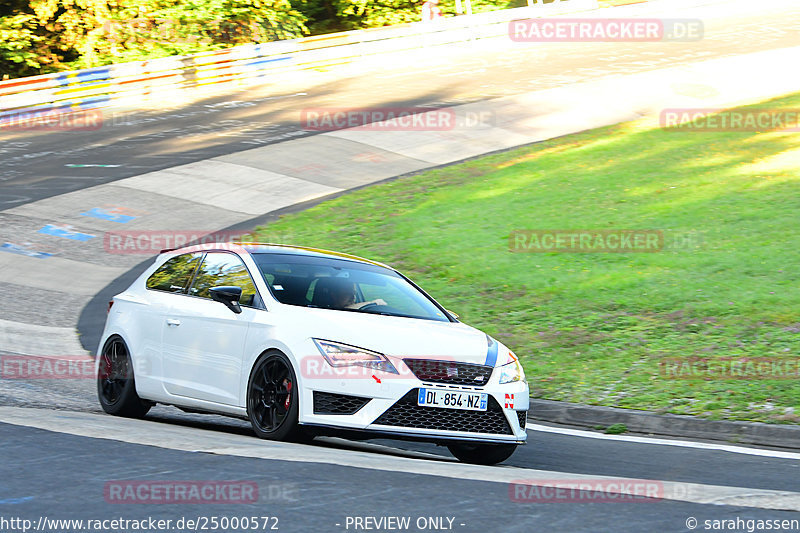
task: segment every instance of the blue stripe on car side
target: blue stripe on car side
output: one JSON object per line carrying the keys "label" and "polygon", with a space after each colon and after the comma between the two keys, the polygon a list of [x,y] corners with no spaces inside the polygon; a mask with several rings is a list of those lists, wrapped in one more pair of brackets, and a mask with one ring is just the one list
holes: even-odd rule
{"label": "blue stripe on car side", "polygon": [[494,367],[497,359],[498,349],[498,343],[492,338],[491,343],[488,349],[487,354],[485,365]]}

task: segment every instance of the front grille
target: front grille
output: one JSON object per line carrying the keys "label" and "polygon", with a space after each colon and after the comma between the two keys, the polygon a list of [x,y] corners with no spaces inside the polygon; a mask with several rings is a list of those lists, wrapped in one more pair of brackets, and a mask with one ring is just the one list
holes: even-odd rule
{"label": "front grille", "polygon": [[488,397],[487,411],[475,411],[439,408],[417,405],[418,389],[413,389],[380,416],[373,424],[423,429],[456,431],[477,433],[512,434],[511,428],[500,406],[492,396]]}
{"label": "front grille", "polygon": [[447,361],[420,359],[404,359],[405,363],[418,379],[428,382],[480,386],[486,385],[491,376],[493,367],[485,365]]}
{"label": "front grille", "polygon": [[313,392],[313,409],[315,414],[353,415],[357,412],[370,401],[370,398],[366,398],[347,395],[330,393],[317,391]]}
{"label": "front grille", "polygon": [[525,429],[526,425],[527,415],[527,411],[517,411],[517,414],[519,422],[520,428]]}

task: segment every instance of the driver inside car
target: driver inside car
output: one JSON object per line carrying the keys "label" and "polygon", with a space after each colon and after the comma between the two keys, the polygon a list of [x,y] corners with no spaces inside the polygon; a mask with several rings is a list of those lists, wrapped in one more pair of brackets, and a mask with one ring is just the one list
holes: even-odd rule
{"label": "driver inside car", "polygon": [[347,309],[352,309],[356,310],[361,309],[371,304],[378,305],[387,305],[385,301],[380,298],[368,301],[360,302],[356,302],[356,289],[355,284],[351,281],[343,279],[332,278],[333,283],[330,288],[332,308]]}

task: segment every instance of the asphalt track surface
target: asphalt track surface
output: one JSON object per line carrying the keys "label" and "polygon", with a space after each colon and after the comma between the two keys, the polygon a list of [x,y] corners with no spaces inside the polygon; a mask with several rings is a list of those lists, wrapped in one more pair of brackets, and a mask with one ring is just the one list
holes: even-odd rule
{"label": "asphalt track surface", "polygon": [[[511,501],[508,484],[317,463],[292,462],[221,454],[197,453],[119,441],[111,431],[104,439],[69,435],[69,427],[52,427],[53,431],[0,423],[4,459],[0,464],[0,518],[124,518],[128,519],[227,516],[276,516],[281,531],[355,531],[346,525],[347,517],[409,516],[413,525],[420,517],[450,517],[453,531],[632,531],[687,531],[686,518],[707,519],[798,519],[799,513],[726,505],[706,505],[677,501],[623,503],[574,501],[553,503]],[[301,110],[322,107],[451,105],[562,85],[608,75],[635,72],[718,57],[798,45],[800,6],[791,14],[754,10],[706,20],[704,41],[684,43],[591,43],[557,44],[483,52],[474,48],[447,60],[343,78],[321,73],[312,86],[254,88],[245,92],[195,102],[181,108],[109,115],[102,130],[92,132],[0,133],[0,209],[147,172],[310,134],[297,122]],[[800,492],[800,462],[796,456],[755,455],[718,450],[593,438],[530,430],[529,442],[498,470],[531,469],[596,476],[609,476]],[[109,480],[251,480],[258,484],[261,494],[257,503],[234,505],[118,505],[105,500],[102,489]],[[99,413],[91,381],[64,381],[55,383],[16,382],[0,388],[0,405]],[[319,438],[312,447],[323,453],[338,449],[364,451],[379,458],[402,457],[417,461],[423,452],[432,463],[452,460],[446,450],[432,445],[379,440],[364,443]],[[148,420],[231,435],[254,437],[246,422],[222,417],[185,414],[173,408],[157,406]],[[86,164],[119,165],[111,167],[68,167]],[[0,521],[0,531],[13,531]],[[433,530],[410,527],[409,531]]]}
{"label": "asphalt track surface", "polygon": [[[128,519],[227,516],[277,516],[280,531],[354,531],[346,526],[348,517],[409,516],[412,524],[408,531],[432,530],[415,526],[419,518],[448,517],[453,519],[450,530],[468,532],[495,531],[521,532],[540,531],[612,531],[616,532],[687,531],[686,519],[796,519],[798,513],[664,501],[620,503],[565,503],[511,502],[507,484],[375,471],[342,466],[287,462],[183,452],[96,439],[89,439],[16,426],[3,426],[5,455],[16,459],[0,465],[0,474],[7,481],[0,499],[3,515],[28,518],[36,523],[41,516],[62,519],[106,519],[120,517]],[[259,497],[255,503],[219,505],[198,504],[124,505],[107,502],[103,489],[109,480],[240,480],[257,483]],[[42,458],[29,454],[31,443],[54,452],[47,458],[47,468],[42,468]],[[23,480],[17,475],[21,469],[28,473]]]}
{"label": "asphalt track surface", "polygon": [[[297,85],[286,81],[196,102],[179,108],[154,110],[149,112],[108,110],[101,130],[34,133],[23,131],[0,131],[0,210],[102,183],[312,134],[300,122],[301,111],[335,107],[341,108],[447,106],[561,86],[619,74],[630,74],[705,60],[797,45],[800,40],[800,4],[792,9],[766,10],[755,3],[743,10],[740,2],[732,13],[720,16],[715,5],[686,11],[686,18],[714,13],[714,18],[704,19],[705,32],[703,40],[687,42],[602,43],[543,43],[507,45],[465,45],[460,52],[443,54],[436,51],[416,58],[414,63],[339,78],[335,73],[312,74]],[[608,17],[638,11],[609,11]],[[71,167],[67,165],[113,165],[109,167]]]}

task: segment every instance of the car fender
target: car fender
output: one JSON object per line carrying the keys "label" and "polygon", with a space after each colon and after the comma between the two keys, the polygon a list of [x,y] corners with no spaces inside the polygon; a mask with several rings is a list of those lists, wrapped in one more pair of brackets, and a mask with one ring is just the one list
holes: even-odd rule
{"label": "car fender", "polygon": [[[280,341],[275,338],[266,338],[259,334],[258,328],[253,328],[251,323],[251,329],[248,333],[248,341],[246,344],[244,360],[242,366],[242,372],[240,384],[239,407],[246,407],[247,393],[251,374],[256,363],[265,353],[275,350],[279,351],[288,357],[295,371],[299,387],[302,387],[302,378],[300,374],[298,360],[294,353],[286,343]],[[257,340],[251,341],[251,337],[261,337]]]}

